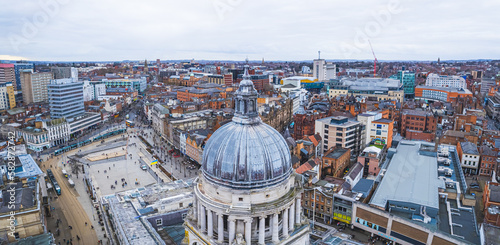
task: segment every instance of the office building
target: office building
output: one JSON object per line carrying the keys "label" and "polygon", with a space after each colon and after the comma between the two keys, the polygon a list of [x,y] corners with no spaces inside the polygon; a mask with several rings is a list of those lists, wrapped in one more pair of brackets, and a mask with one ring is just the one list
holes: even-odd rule
{"label": "office building", "polygon": [[335,64],[331,62],[326,62],[325,67],[325,80],[336,79],[337,79],[337,69],[336,64]]}
{"label": "office building", "polygon": [[195,180],[194,189],[194,199],[191,211],[188,215],[184,224],[186,231],[184,244],[269,244],[309,244],[310,225],[307,219],[302,214],[301,201],[302,186],[299,182],[300,177],[293,171],[289,148],[283,136],[269,125],[262,123],[257,111],[257,100],[258,94],[246,68],[245,73],[238,89],[235,93],[235,115],[232,121],[224,125],[212,134],[205,146],[202,159],[202,174]]}
{"label": "office building", "polygon": [[397,77],[401,82],[403,85],[404,90],[405,98],[414,98],[415,92],[415,73],[403,70],[399,71],[398,72]]}
{"label": "office building", "polygon": [[432,142],[435,138],[435,134],[437,126],[437,120],[434,116],[431,111],[413,110],[404,110],[401,114],[401,135],[407,139],[412,140],[422,140]]}
{"label": "office building", "polygon": [[467,85],[465,80],[463,77],[457,76],[452,76],[440,75],[432,73],[427,76],[425,86],[438,87],[445,87],[452,88],[467,89]]}
{"label": "office building", "polygon": [[347,94],[355,96],[365,96],[369,100],[381,101],[388,100],[396,100],[402,103],[404,100],[404,91],[402,82],[396,79],[386,78],[362,78],[356,79],[346,78],[339,81],[333,82],[331,83],[328,94],[332,96]]}
{"label": "office building", "polygon": [[78,72],[77,68],[71,67],[51,67],[51,71],[53,75],[53,79],[71,79],[74,81],[78,81]]}
{"label": "office building", "polygon": [[499,119],[500,111],[500,92],[496,92],[494,96],[492,97],[488,97],[485,110],[486,112],[492,119],[497,120]]}
{"label": "office building", "polygon": [[370,112],[367,112],[360,114],[357,115],[357,121],[361,122],[365,127],[365,132],[366,132],[364,141],[366,145],[367,144],[370,143],[371,139],[370,137],[370,133],[372,128],[372,121],[379,120],[377,119],[382,119],[382,113],[369,111]]}
{"label": "office building", "polygon": [[447,87],[425,86],[417,86],[415,89],[415,98],[424,99],[435,101],[446,102],[451,102],[459,98],[473,97],[472,92],[467,89],[456,88],[452,87]]}
{"label": "office building", "polygon": [[34,64],[30,63],[14,63],[15,77],[16,81],[16,85],[17,91],[22,91],[21,72],[21,71],[26,70],[35,70]]}
{"label": "office building", "polygon": [[21,86],[22,90],[23,104],[26,105],[33,103],[39,103],[48,101],[48,85],[52,79],[52,73],[48,72],[33,72],[33,70],[28,69],[19,71]]}
{"label": "office building", "polygon": [[313,62],[313,76],[320,81],[322,81],[326,80],[326,61],[323,59],[314,59]]}
{"label": "office building", "polygon": [[322,152],[325,153],[331,148],[336,147],[347,148],[351,150],[351,156],[356,157],[360,154],[365,145],[365,128],[361,122],[350,120],[346,117],[340,116],[329,117],[316,120],[315,125],[315,133],[320,135],[323,140],[322,147]]}
{"label": "office building", "polygon": [[387,148],[390,148],[392,144],[394,121],[389,119],[379,119],[371,122],[371,124],[370,131],[367,130],[365,134],[369,136],[369,141],[367,142],[370,142],[374,140],[380,140],[383,144],[387,145]]}
{"label": "office building", "polygon": [[12,80],[11,82],[0,82],[0,110],[5,110],[12,109],[16,107],[16,103],[14,87]]}
{"label": "office building", "polygon": [[83,83],[79,82],[75,82],[71,79],[54,79],[48,86],[49,104],[52,118],[72,118],[80,116],[85,113],[84,107],[83,92]]}
{"label": "office building", "polygon": [[141,77],[143,78],[133,79],[127,79],[129,78],[121,79],[114,79],[110,80],[106,79],[103,80],[107,88],[110,87],[121,87],[129,89],[127,90],[132,90],[132,89],[141,93],[147,88],[147,82],[146,77]]}

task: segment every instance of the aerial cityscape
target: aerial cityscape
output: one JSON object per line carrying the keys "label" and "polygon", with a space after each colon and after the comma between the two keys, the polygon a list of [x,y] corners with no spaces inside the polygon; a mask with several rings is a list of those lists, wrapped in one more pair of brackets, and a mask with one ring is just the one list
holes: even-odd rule
{"label": "aerial cityscape", "polygon": [[391,0],[384,2],[362,0],[353,2],[232,0],[152,1],[147,2],[42,0],[36,3],[12,2],[0,10],[0,245],[110,244],[114,245],[262,245],[461,244],[500,245],[500,51],[497,47],[499,17],[491,12],[500,7],[500,2],[485,1],[475,4],[463,1],[422,2]]}

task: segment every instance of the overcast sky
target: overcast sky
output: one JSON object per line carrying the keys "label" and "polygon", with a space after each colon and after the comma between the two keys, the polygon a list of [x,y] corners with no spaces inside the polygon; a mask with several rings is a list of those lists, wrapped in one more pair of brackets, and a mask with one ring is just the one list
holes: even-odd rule
{"label": "overcast sky", "polygon": [[500,59],[500,0],[475,1],[385,0],[378,1],[368,0],[335,1],[331,0],[181,0],[150,0],[134,1],[112,0],[36,0],[32,1],[2,0],[0,11],[0,59],[21,57],[32,60],[73,61],[135,60],[176,59],[243,60],[247,57],[252,60],[311,60],[317,57],[320,49],[322,59],[373,59],[367,40],[369,39],[379,60],[436,60],[439,56],[441,60],[456,59]]}

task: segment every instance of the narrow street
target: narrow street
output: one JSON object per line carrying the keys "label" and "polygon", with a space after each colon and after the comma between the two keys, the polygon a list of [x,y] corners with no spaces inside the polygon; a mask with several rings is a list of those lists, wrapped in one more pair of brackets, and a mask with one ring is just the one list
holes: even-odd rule
{"label": "narrow street", "polygon": [[[52,190],[48,190],[51,197],[52,217],[48,218],[47,217],[48,229],[55,233],[56,244],[66,244],[71,240],[73,244],[98,244],[97,232],[91,228],[91,222],[80,202],[77,200],[78,194],[74,188],[70,187],[67,180],[61,175],[61,169],[58,165],[58,161],[61,161],[61,157],[55,157],[42,163],[42,170],[45,172],[48,167],[52,166],[52,170],[57,181],[61,188],[61,195],[56,198],[57,194]],[[59,224],[60,234],[58,237],[56,230],[57,230],[56,223],[58,218],[62,222]],[[80,241],[76,238],[80,236]],[[70,225],[72,229],[69,228]]]}

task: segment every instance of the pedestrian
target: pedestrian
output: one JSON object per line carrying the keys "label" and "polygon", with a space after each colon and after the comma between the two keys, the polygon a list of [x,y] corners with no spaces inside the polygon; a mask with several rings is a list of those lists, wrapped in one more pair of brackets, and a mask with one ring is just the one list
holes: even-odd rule
{"label": "pedestrian", "polygon": [[91,225],[91,229],[94,229],[93,225]]}
{"label": "pedestrian", "polygon": [[85,222],[85,226],[89,225],[87,224],[89,223]]}

